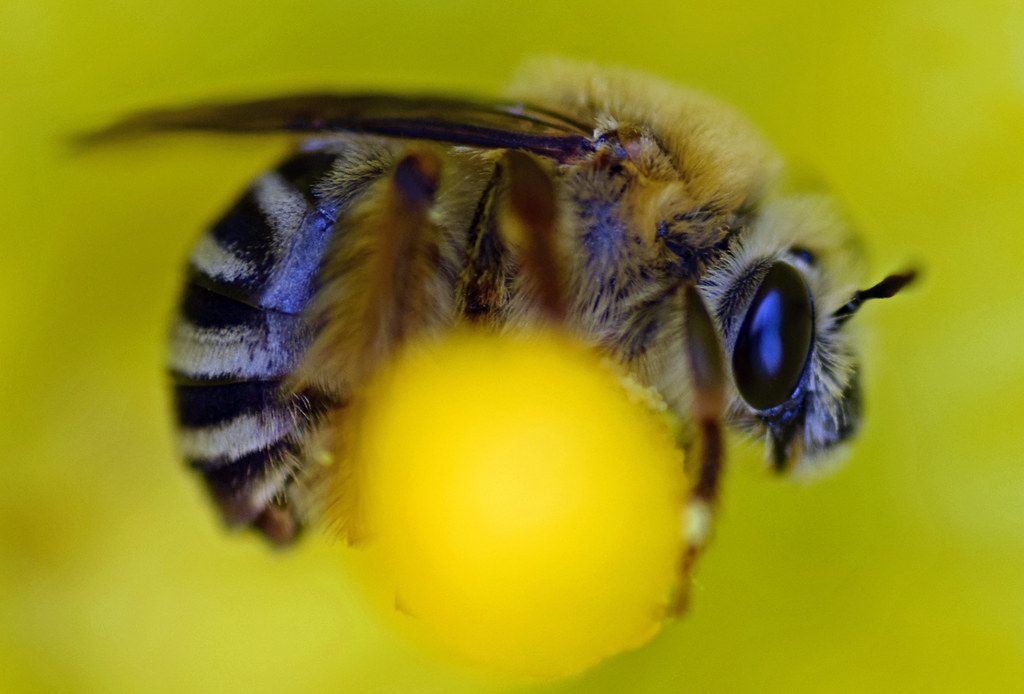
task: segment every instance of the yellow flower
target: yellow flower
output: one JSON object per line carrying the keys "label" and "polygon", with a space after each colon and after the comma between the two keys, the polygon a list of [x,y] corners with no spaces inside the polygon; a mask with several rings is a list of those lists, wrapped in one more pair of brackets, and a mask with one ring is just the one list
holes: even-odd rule
{"label": "yellow flower", "polygon": [[502,336],[480,332],[463,332],[439,342],[412,348],[371,385],[362,404],[349,465],[354,465],[364,574],[390,612],[414,632],[458,658],[513,675],[546,678],[575,673],[615,653],[642,645],[659,630],[673,588],[680,547],[680,518],[684,486],[682,457],[655,402],[623,387],[621,376],[587,349],[554,333]]}

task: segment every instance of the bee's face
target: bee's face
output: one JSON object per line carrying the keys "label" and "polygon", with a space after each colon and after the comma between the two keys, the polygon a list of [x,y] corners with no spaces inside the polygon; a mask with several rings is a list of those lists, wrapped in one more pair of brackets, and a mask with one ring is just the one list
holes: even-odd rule
{"label": "bee's face", "polygon": [[[839,235],[829,234],[828,216],[821,216],[820,204],[808,200],[785,209],[771,209],[754,222],[749,234],[732,248],[710,270],[701,286],[716,317],[733,386],[727,416],[734,426],[765,435],[770,460],[777,469],[799,468],[833,449],[856,432],[860,418],[859,369],[852,337],[844,319],[834,315],[852,294],[852,282],[846,280],[856,267],[855,256],[846,249]],[[818,234],[807,234],[817,223],[821,227]],[[819,204],[816,215],[806,206]]]}
{"label": "bee's face", "polygon": [[849,320],[865,300],[891,297],[914,278],[914,272],[890,275],[869,289],[857,290],[860,274],[859,252],[847,228],[836,217],[827,200],[816,196],[793,196],[773,201],[752,215],[745,231],[708,269],[699,286],[717,322],[732,384],[726,415],[731,425],[765,437],[769,459],[778,470],[806,471],[858,431],[861,416],[860,368],[854,331]]}
{"label": "bee's face", "polygon": [[722,322],[730,327],[725,337],[736,396],[729,407],[729,418],[743,428],[766,431],[771,462],[780,470],[825,453],[855,432],[859,422],[858,366],[852,353],[840,347],[844,342],[827,320],[821,322],[817,315],[815,298],[798,262],[786,256],[779,258],[765,258],[750,270],[750,275],[742,281],[755,288],[741,313]]}

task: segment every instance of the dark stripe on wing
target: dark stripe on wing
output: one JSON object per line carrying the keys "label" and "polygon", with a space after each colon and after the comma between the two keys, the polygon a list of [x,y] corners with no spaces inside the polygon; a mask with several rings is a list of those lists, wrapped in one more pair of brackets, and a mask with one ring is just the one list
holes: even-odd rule
{"label": "dark stripe on wing", "polygon": [[250,132],[287,131],[312,133],[323,132],[359,132],[406,139],[421,139],[486,148],[521,149],[564,162],[590,155],[596,148],[590,126],[543,108],[520,103],[498,103],[434,95],[352,94],[302,94],[243,102],[210,104],[174,109],[166,109],[139,114],[82,139],[87,144],[115,138],[162,130],[199,130],[229,132]]}

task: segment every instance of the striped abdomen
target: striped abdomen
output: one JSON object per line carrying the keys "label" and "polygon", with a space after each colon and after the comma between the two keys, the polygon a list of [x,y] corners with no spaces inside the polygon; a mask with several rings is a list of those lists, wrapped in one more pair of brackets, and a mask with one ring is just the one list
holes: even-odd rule
{"label": "striped abdomen", "polygon": [[201,237],[190,258],[188,275],[170,340],[170,368],[173,378],[181,449],[189,464],[202,474],[226,521],[232,526],[253,523],[274,540],[289,541],[299,529],[288,503],[288,492],[298,466],[297,441],[323,411],[325,402],[315,394],[287,392],[283,387],[312,340],[312,329],[303,313],[316,288],[316,274],[333,232],[338,205],[318,198],[315,185],[327,175],[339,155],[335,151],[318,150],[298,154],[256,180],[228,212]]}

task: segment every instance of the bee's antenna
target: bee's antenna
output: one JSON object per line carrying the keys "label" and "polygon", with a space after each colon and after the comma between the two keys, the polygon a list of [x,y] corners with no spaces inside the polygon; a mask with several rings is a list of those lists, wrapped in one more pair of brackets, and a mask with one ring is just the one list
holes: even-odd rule
{"label": "bee's antenna", "polygon": [[863,290],[856,291],[851,299],[844,305],[835,311],[832,315],[837,325],[844,323],[856,313],[864,302],[871,299],[890,298],[914,281],[918,274],[916,270],[912,269],[901,273],[891,274],[873,286]]}

